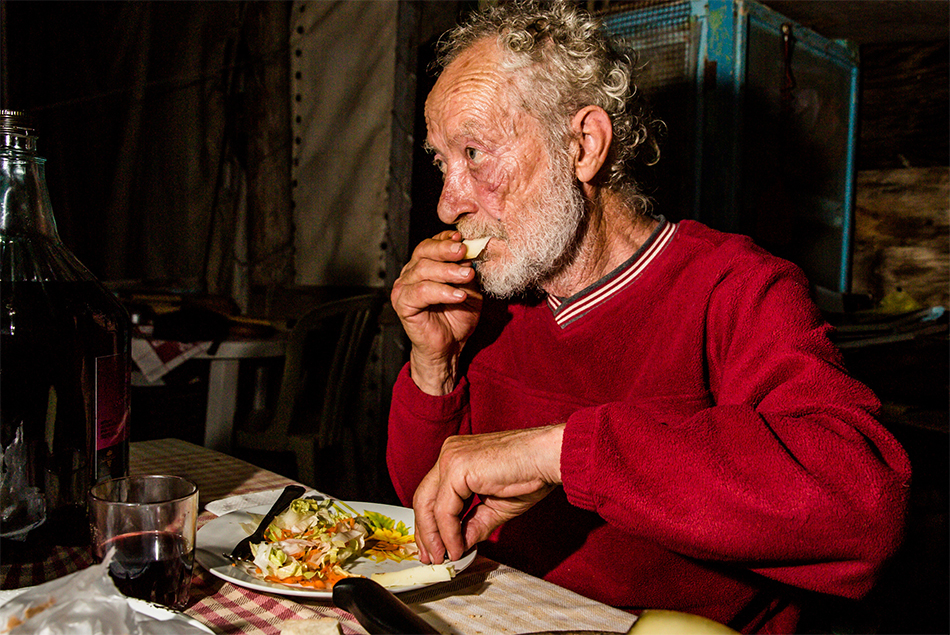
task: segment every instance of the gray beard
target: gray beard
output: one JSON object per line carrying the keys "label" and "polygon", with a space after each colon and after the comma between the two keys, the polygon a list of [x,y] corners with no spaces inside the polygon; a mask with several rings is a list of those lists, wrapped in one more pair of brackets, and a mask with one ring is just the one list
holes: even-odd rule
{"label": "gray beard", "polygon": [[538,289],[541,284],[559,271],[572,260],[580,226],[585,213],[585,202],[574,180],[568,157],[562,155],[556,159],[542,194],[520,215],[516,227],[506,226],[498,237],[507,239],[509,258],[504,262],[490,259],[475,262],[483,291],[488,295],[499,298],[509,298],[527,291]]}

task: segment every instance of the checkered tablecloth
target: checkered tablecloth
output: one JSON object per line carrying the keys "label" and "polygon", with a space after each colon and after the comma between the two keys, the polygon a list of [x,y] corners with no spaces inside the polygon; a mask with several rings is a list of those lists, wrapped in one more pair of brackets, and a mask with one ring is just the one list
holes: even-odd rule
{"label": "checkered tablecloth", "polygon": [[[633,615],[604,605],[480,556],[450,582],[400,595],[401,599],[442,633],[463,635],[531,633],[556,630],[626,632],[635,620]],[[220,634],[279,635],[281,622],[291,618],[335,617],[346,635],[366,633],[349,613],[336,608],[329,600],[313,600],[262,593],[237,586],[213,576],[198,565],[192,584],[191,601],[184,612]],[[241,495],[280,489],[293,481],[224,454],[175,439],[132,443],[130,452],[131,472],[141,474],[172,474],[189,478],[198,484],[201,512],[198,521],[199,527],[216,515],[205,508],[208,503]],[[55,565],[43,563],[50,578],[21,577],[20,586],[37,583],[89,565],[92,561],[88,551],[62,548],[62,553],[54,554]],[[11,583],[13,573],[3,570],[4,583]],[[246,508],[261,501],[247,501]]]}

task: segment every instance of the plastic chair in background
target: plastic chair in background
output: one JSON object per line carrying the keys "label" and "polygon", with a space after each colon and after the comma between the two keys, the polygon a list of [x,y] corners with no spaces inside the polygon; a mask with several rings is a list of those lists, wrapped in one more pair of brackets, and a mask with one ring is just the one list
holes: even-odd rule
{"label": "plastic chair in background", "polygon": [[[276,405],[273,409],[254,411],[234,433],[234,455],[251,457],[260,452],[293,454],[296,464],[296,474],[290,475],[287,469],[275,469],[317,489],[328,486],[321,482],[318,488],[317,459],[320,452],[339,443],[344,427],[356,425],[360,415],[357,410],[362,392],[362,383],[374,339],[379,331],[379,320],[386,298],[382,291],[324,303],[310,310],[295,324],[288,339],[284,367]],[[349,453],[360,448],[351,439]]]}

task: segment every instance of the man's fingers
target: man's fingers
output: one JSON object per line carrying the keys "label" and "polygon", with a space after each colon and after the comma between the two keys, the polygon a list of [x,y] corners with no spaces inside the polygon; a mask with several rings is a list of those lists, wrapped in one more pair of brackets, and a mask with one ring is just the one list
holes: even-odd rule
{"label": "man's fingers", "polygon": [[468,282],[474,278],[474,269],[469,262],[456,262],[431,259],[423,259],[413,263],[411,267],[407,265],[400,280],[410,285],[421,281],[430,280],[454,285]]}
{"label": "man's fingers", "polygon": [[[451,233],[443,233],[431,239],[423,240],[415,249],[410,259],[402,269],[401,276],[412,276],[419,267],[429,263],[455,264],[457,266],[464,258],[466,248],[458,239],[458,235],[454,240]],[[470,268],[471,264],[466,262],[463,266]]]}
{"label": "man's fingers", "polygon": [[506,520],[490,509],[483,504],[478,504],[464,520],[464,548],[468,549],[489,537],[493,531],[503,524]]}
{"label": "man's fingers", "polygon": [[450,560],[458,560],[467,548],[462,534],[462,524],[461,517],[467,501],[473,494],[462,481],[454,482],[443,478],[435,502],[434,515],[438,528],[440,539]]}
{"label": "man's fingers", "polygon": [[425,477],[416,490],[413,504],[415,512],[415,540],[420,549],[420,560],[426,564],[443,562],[446,553],[452,561],[459,559],[467,548],[462,533],[461,516],[472,493],[462,481],[453,482],[442,473],[443,468],[440,461]]}
{"label": "man's fingers", "polygon": [[427,312],[433,307],[457,305],[462,303],[469,299],[470,293],[459,286],[450,285],[430,280],[425,280],[403,289],[394,306],[404,319],[412,319]]}
{"label": "man's fingers", "polygon": [[434,522],[420,521],[420,517],[417,512],[416,518],[415,537],[416,543],[420,550],[419,554],[420,560],[423,564],[441,564],[446,550],[439,533],[437,529],[427,529],[428,524],[435,528]]}
{"label": "man's fingers", "polygon": [[[414,535],[416,543],[420,551],[419,555],[420,561],[424,564],[438,563],[442,561],[441,555],[445,552],[439,533],[433,510],[434,504],[434,495],[438,488],[438,470],[432,469],[417,487],[413,503],[415,519]],[[433,558],[430,554],[440,554]]]}

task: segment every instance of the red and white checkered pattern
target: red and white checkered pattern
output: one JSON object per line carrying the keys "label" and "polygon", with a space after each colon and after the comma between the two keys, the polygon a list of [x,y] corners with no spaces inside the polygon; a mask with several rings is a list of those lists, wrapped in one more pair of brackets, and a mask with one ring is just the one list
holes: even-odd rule
{"label": "red and white checkered pattern", "polygon": [[[399,597],[440,631],[458,633],[524,633],[557,630],[627,631],[635,617],[482,557],[477,557],[474,563],[450,582],[404,594]],[[257,592],[221,580],[198,566],[193,579],[190,602],[184,612],[220,634],[279,635],[282,621],[293,618],[333,617],[340,621],[343,632],[348,635],[366,633],[350,614],[337,608],[328,600],[310,600]],[[199,527],[216,516],[203,508],[207,503],[231,496],[281,488],[293,481],[230,456],[176,439],[131,443],[130,472],[137,474],[170,474],[192,479],[198,486],[201,511],[198,521]],[[30,568],[0,564],[0,588],[16,588],[40,583],[88,566],[93,561],[89,549],[61,547],[46,562]]]}

